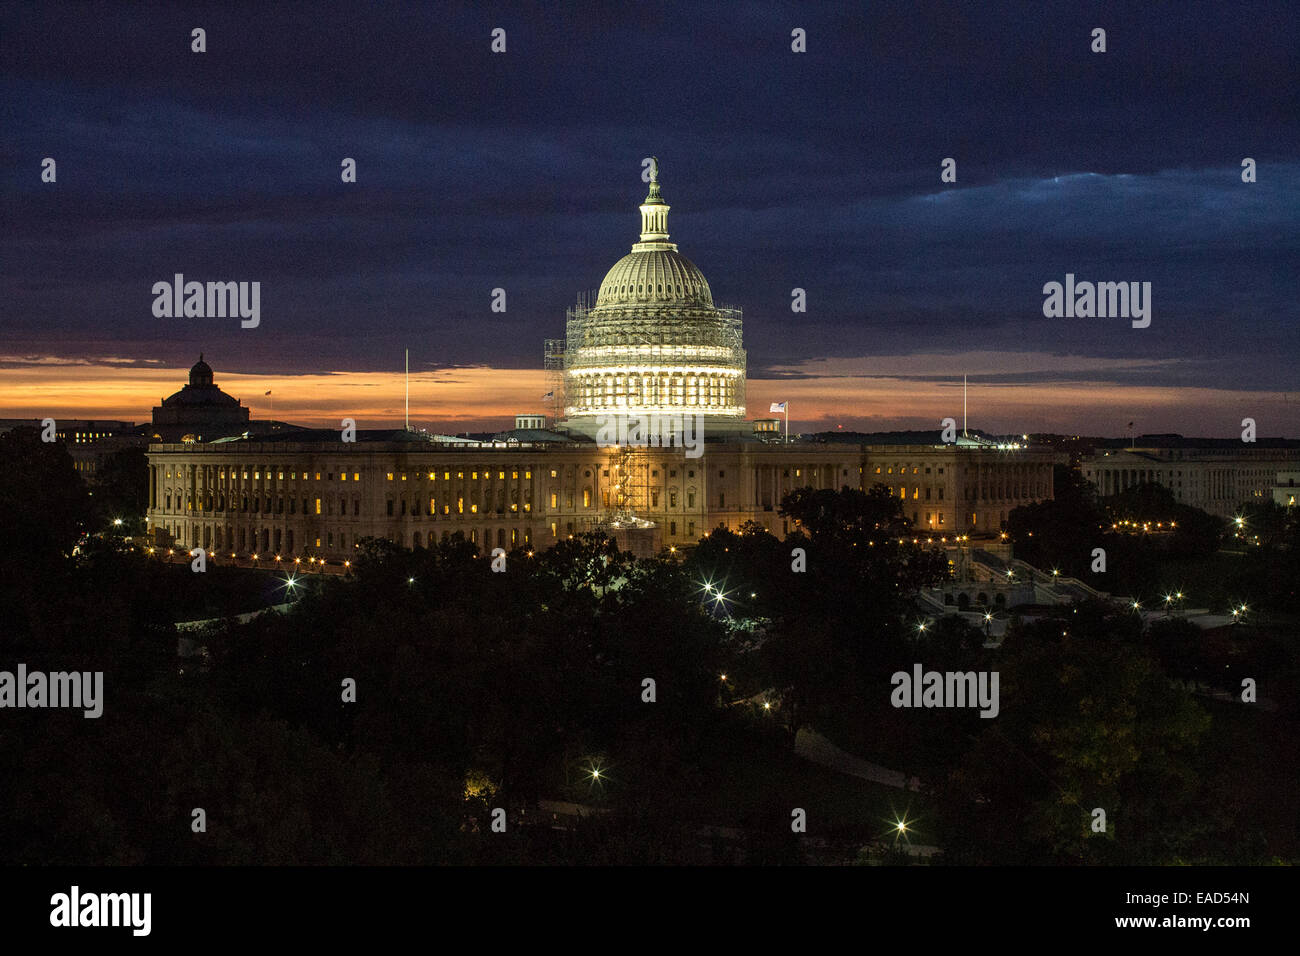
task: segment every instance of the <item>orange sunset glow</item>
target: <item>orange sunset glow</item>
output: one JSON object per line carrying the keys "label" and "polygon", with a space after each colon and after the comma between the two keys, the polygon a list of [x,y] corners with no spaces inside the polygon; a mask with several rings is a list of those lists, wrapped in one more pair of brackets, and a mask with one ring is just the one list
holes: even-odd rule
{"label": "orange sunset glow", "polygon": [[[1175,431],[1181,411],[1187,406],[1216,409],[1201,419],[1200,435],[1232,434],[1244,415],[1278,424],[1270,433],[1293,431],[1298,407],[1288,396],[1218,388],[1174,388],[1091,381],[1105,368],[1126,371],[1115,363],[1026,354],[1010,366],[1020,373],[1037,371],[1053,376],[1049,382],[987,383],[978,378],[1007,372],[1007,357],[962,356],[970,371],[969,426],[996,432],[1120,433],[1131,419],[1145,432]],[[962,418],[961,372],[952,372],[953,358],[944,354],[814,361],[776,370],[780,378],[748,378],[749,418],[767,417],[770,402],[788,401],[792,431],[935,428],[943,417]],[[34,361],[10,359],[0,371],[0,418],[95,418],[147,422],[152,408],[187,381],[188,367],[146,368],[116,364],[78,364],[52,358]],[[220,356],[211,356],[218,385],[250,407],[253,419],[275,419],[308,426],[329,426],[348,416],[364,428],[401,424],[404,414],[405,378],[400,371],[267,375],[223,371]],[[553,387],[545,370],[481,366],[414,371],[410,375],[411,425],[435,431],[488,430],[508,426],[514,413],[555,411],[541,397]],[[890,368],[892,374],[870,374],[872,369]]]}

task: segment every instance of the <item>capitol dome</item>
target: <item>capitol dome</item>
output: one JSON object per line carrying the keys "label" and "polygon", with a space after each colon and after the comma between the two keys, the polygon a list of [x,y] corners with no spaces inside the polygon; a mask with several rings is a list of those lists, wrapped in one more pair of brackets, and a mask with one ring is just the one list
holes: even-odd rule
{"label": "capitol dome", "polygon": [[673,249],[631,252],[612,267],[600,285],[596,307],[621,305],[685,305],[712,308],[713,304],[710,288],[704,276],[689,259]]}
{"label": "capitol dome", "polygon": [[745,361],[740,310],[716,307],[707,281],[701,271],[670,242],[666,225],[670,207],[662,198],[655,159],[647,197],[641,205],[641,239],[608,272],[598,288],[595,307],[579,306],[569,312],[563,356],[565,413],[570,420],[611,414],[662,415],[700,414],[715,418],[744,419]]}

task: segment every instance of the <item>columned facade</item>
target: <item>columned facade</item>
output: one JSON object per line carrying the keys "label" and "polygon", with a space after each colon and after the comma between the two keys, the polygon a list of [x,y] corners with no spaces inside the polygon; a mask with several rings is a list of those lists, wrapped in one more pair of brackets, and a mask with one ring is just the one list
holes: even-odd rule
{"label": "columned facade", "polygon": [[1096,486],[1098,495],[1105,497],[1122,493],[1143,484],[1159,484],[1169,489],[1177,501],[1222,517],[1232,517],[1242,505],[1271,500],[1277,474],[1300,463],[1300,450],[1286,447],[1251,447],[1243,443],[1239,447],[1225,448],[1213,446],[1197,447],[1190,442],[1177,447],[1111,451],[1095,454],[1083,460],[1081,468],[1084,477]]}
{"label": "columned facade", "polygon": [[[1025,451],[1009,453],[943,446],[861,446],[848,444],[732,442],[708,443],[699,458],[688,458],[682,448],[600,448],[590,442],[419,447],[393,442],[247,443],[153,445],[150,450],[150,525],[164,540],[188,548],[200,546],[218,554],[316,556],[345,561],[365,537],[385,538],[406,547],[425,546],[459,532],[482,548],[545,547],[569,535],[597,529],[613,509],[628,508],[655,525],[651,533],[655,548],[690,546],[719,524],[735,530],[752,519],[780,538],[794,529],[779,513],[781,498],[796,488],[869,488],[879,482],[897,494],[916,533],[935,537],[999,532],[1012,508],[1052,496],[1052,454]],[[629,485],[618,467],[635,469],[638,475]]]}

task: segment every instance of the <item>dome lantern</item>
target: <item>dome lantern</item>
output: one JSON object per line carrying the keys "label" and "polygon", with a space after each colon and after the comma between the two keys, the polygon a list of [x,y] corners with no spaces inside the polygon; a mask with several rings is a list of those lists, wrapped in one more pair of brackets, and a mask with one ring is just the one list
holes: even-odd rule
{"label": "dome lantern", "polygon": [[658,178],[659,167],[657,157],[651,157],[651,173],[649,193],[640,207],[642,221],[641,242],[633,247],[634,251],[668,250],[676,251],[676,245],[668,242],[667,219],[670,206],[662,200]]}
{"label": "dome lantern", "polygon": [[203,360],[203,356],[201,352],[198,362],[191,368],[189,376],[189,385],[197,387],[205,387],[212,386],[214,382],[212,368]]}

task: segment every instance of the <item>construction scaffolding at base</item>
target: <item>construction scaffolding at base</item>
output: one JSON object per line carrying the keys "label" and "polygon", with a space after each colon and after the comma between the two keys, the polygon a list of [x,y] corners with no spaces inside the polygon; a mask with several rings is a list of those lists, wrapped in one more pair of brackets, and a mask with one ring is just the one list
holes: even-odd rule
{"label": "construction scaffolding at base", "polygon": [[639,446],[621,445],[610,449],[611,454],[609,460],[610,484],[600,524],[601,528],[608,530],[641,529],[654,528],[655,522],[641,516],[649,511],[651,503],[649,499],[649,457],[642,452]]}

